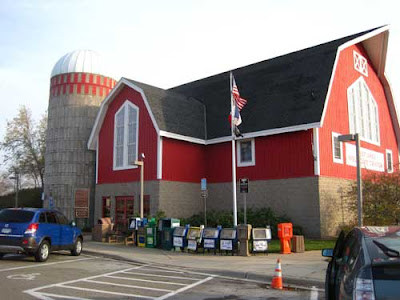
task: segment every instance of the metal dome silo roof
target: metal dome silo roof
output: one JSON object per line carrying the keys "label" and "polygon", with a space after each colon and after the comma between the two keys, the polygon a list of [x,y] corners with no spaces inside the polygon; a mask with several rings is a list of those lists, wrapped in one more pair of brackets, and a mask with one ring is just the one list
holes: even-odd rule
{"label": "metal dome silo roof", "polygon": [[75,50],[75,51],[68,53],[59,59],[53,68],[51,73],[51,77],[61,74],[82,72],[87,73],[106,75],[107,74],[103,74],[104,68],[103,62],[101,56],[98,52],[90,50]]}

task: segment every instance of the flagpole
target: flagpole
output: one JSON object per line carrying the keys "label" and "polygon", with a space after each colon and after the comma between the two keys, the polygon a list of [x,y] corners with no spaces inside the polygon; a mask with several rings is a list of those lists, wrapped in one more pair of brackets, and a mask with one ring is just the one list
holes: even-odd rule
{"label": "flagpole", "polygon": [[232,73],[230,73],[230,83],[231,105],[231,125],[232,147],[232,174],[233,196],[233,226],[236,227],[237,225],[237,209],[236,188],[236,158],[235,154],[236,154],[235,148],[235,144],[234,123],[234,107],[233,103],[232,86],[233,77],[232,79]]}

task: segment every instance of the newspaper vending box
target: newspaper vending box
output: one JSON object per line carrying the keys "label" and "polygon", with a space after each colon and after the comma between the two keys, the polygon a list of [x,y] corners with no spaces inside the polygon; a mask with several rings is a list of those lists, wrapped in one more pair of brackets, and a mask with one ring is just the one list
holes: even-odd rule
{"label": "newspaper vending box", "polygon": [[265,228],[253,228],[252,231],[252,251],[255,252],[263,252],[268,253],[268,242],[270,242],[272,238],[271,231],[270,227],[268,226]]}
{"label": "newspaper vending box", "polygon": [[221,228],[220,226],[216,228],[205,228],[203,231],[203,252],[204,254],[205,250],[214,250],[214,254],[216,254],[216,251],[218,246],[219,238],[221,230]]}
{"label": "newspaper vending box", "polygon": [[201,243],[202,237],[202,233],[204,226],[204,225],[199,226],[201,227],[189,227],[186,238],[187,240],[187,247],[188,251],[197,251],[198,249],[198,247]]}
{"label": "newspaper vending box", "polygon": [[179,248],[180,248],[182,252],[186,246],[186,235],[188,227],[189,226],[179,226],[174,229],[173,236],[173,246],[175,250]]}
{"label": "newspaper vending box", "polygon": [[179,227],[180,225],[180,221],[179,219],[171,218],[164,218],[159,220],[158,228],[159,232],[159,243],[162,249],[167,250],[171,250],[173,247],[173,234],[174,228]]}
{"label": "newspaper vending box", "polygon": [[237,249],[237,232],[236,228],[224,228],[221,230],[220,237],[220,251],[224,251],[226,252],[230,251],[234,256],[234,254],[235,249]]}

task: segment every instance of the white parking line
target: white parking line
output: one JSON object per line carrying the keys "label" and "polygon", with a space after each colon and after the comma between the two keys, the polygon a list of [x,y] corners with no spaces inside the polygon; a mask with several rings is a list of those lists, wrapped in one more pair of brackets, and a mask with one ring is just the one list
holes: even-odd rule
{"label": "white parking line", "polygon": [[[78,279],[60,283],[43,286],[24,291],[26,293],[38,299],[45,300],[54,300],[55,298],[76,299],[85,299],[78,296],[74,297],[74,296],[61,295],[60,293],[55,294],[45,290],[53,288],[76,290],[88,293],[99,293],[117,296],[143,298],[144,299],[156,299],[161,300],[166,299],[206,282],[217,276],[208,274],[206,278],[200,279],[196,279],[178,276],[169,276],[136,272],[133,271],[136,270],[146,268],[149,273],[152,270],[148,267],[153,264],[147,264],[126,269]],[[143,290],[166,293],[161,296],[150,296],[127,292],[116,292],[91,286],[89,287],[83,287],[75,286],[74,284],[83,282],[108,286],[113,286],[131,289],[134,290]],[[128,284],[120,283],[115,283],[99,280],[101,278],[112,278],[122,280],[138,281],[161,284],[179,285],[183,287],[176,290],[170,289],[165,289]],[[138,278],[114,276],[118,274],[133,275],[144,276],[142,275],[182,280],[183,279],[197,281],[190,284],[149,280]],[[170,273],[182,273],[181,271],[175,272],[170,269]],[[182,272],[188,275],[193,272],[188,271],[186,272]]]}
{"label": "white parking line", "polygon": [[[121,271],[116,271],[108,273],[92,276],[69,281],[61,283],[52,284],[40,287],[39,287],[24,291],[24,292],[33,296],[38,296],[33,294],[38,294],[36,291],[53,287],[58,287],[63,285],[75,283],[84,280],[93,279],[101,277],[106,275],[110,275],[120,273]],[[124,270],[122,272],[141,268],[148,265],[142,265],[144,266],[139,266],[131,268]],[[38,298],[41,299],[52,299],[50,298]]]}
{"label": "white parking line", "polygon": [[98,257],[89,257],[87,258],[73,259],[65,261],[48,263],[41,263],[33,265],[17,267],[5,269],[0,269],[0,272],[10,271],[22,269],[29,268],[44,267],[52,265],[67,263],[71,263],[79,261],[94,259]]}
{"label": "white parking line", "polygon": [[214,278],[216,276],[211,276],[202,280],[187,286],[170,293],[157,298],[155,299],[160,300],[166,299],[175,295],[182,292],[192,288],[196,286],[204,283]]}
{"label": "white parking line", "polygon": [[142,273],[128,272],[124,272],[122,273],[129,274],[142,276],[157,277],[168,278],[184,280],[190,280],[195,281],[199,279],[190,278],[186,277],[172,276],[161,275],[146,273]]}
{"label": "white parking line", "polygon": [[37,295],[36,297],[40,299],[54,300],[52,299],[54,298],[71,299],[78,300],[91,300],[91,299],[79,297],[68,296],[56,294],[48,293],[39,293],[43,296],[54,297],[52,298],[39,298]]}
{"label": "white parking line", "polygon": [[[99,284],[117,286],[121,287],[134,288],[147,290],[151,290],[165,292],[171,292],[175,290],[152,288],[146,287],[134,285],[123,284],[106,282],[102,281],[90,280],[84,280],[85,282],[89,282]],[[65,285],[62,286],[65,287]]]}
{"label": "white parking line", "polygon": [[107,275],[103,277],[118,279],[127,280],[136,281],[147,282],[154,283],[158,283],[168,285],[175,285],[186,286],[186,284],[182,283],[167,282],[163,281],[148,280],[136,278],[130,278],[126,277],[114,276]]}
{"label": "white parking line", "polygon": [[155,267],[152,269],[147,269],[149,268],[143,269],[141,270],[148,271],[154,271],[154,270],[158,272],[173,273],[181,274],[185,273],[182,271],[166,270],[165,270],[160,267]]}
{"label": "white parking line", "polygon": [[90,292],[115,295],[122,296],[134,297],[148,299],[156,299],[153,297],[145,296],[141,295],[124,293],[115,292],[99,290],[95,289],[82,288],[73,286],[60,285],[61,287],[66,288]]}

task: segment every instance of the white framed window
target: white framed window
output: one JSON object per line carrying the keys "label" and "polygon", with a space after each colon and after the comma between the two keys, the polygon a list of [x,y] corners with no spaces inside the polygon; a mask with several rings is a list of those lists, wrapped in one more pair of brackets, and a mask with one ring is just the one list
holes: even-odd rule
{"label": "white framed window", "polygon": [[138,158],[138,126],[139,108],[127,100],[116,113],[114,119],[114,170],[127,169],[136,167],[133,163]]}
{"label": "white framed window", "polygon": [[351,134],[359,133],[361,140],[378,145],[380,144],[380,132],[379,127],[378,106],[363,77],[359,77],[347,90],[348,102],[349,124],[349,129]]}
{"label": "white framed window", "polygon": [[341,142],[339,142],[338,137],[340,134],[333,132],[332,133],[332,148],[333,158],[333,162],[343,164],[343,143]]}
{"label": "white framed window", "polygon": [[357,52],[355,51],[353,51],[354,69],[356,70],[367,77],[368,77],[368,66],[367,59]]}
{"label": "white framed window", "polygon": [[237,163],[238,167],[254,166],[255,164],[255,141],[254,139],[251,139],[247,140],[242,140],[238,141],[237,150]]}
{"label": "white framed window", "polygon": [[392,151],[387,149],[386,150],[386,168],[388,173],[393,173],[393,158]]}

